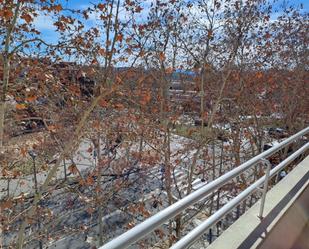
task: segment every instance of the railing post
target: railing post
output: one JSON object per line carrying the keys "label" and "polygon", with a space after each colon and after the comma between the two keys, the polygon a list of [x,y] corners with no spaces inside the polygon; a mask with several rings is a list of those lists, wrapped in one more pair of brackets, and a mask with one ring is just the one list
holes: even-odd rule
{"label": "railing post", "polygon": [[262,195],[260,209],[258,217],[261,219],[263,219],[263,214],[264,208],[266,197],[268,186],[269,179],[271,167],[271,163],[266,159],[262,159],[261,161],[266,164],[267,167],[266,172],[264,184],[262,191]]}
{"label": "railing post", "polygon": [[[127,248],[144,237],[169,220],[204,198],[209,196],[216,190],[224,185],[229,181],[233,179],[262,160],[272,155],[279,150],[290,144],[300,137],[308,133],[309,133],[309,126],[303,130],[265,151],[228,172],[204,186],[157,213],[111,241],[99,248],[102,249],[123,249]],[[213,226],[222,218],[226,215],[242,201],[259,188],[264,182],[264,188],[260,214],[262,218],[264,208],[265,200],[270,174],[271,164],[266,161],[268,166],[266,174],[264,177],[259,179],[226,204],[207,219],[181,239],[174,245],[170,248],[177,249],[181,249],[189,247],[195,240],[203,235],[209,228]],[[272,171],[272,177],[279,170],[292,161],[298,156],[309,148],[309,142],[297,151],[276,166],[276,170]]]}
{"label": "railing post", "polygon": [[213,236],[212,229],[211,227],[209,230],[209,236],[208,240],[209,244],[211,244],[213,240]]}

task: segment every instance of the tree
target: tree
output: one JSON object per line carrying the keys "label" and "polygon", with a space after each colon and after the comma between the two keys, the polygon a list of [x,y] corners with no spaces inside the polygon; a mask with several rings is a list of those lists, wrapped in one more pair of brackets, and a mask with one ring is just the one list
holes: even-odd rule
{"label": "tree", "polygon": [[[308,123],[308,103],[306,83],[307,25],[305,14],[289,8],[275,21],[270,20],[272,7],[261,0],[239,1],[200,1],[158,0],[151,2],[110,0],[91,3],[80,9],[71,8],[70,1],[65,5],[50,1],[9,1],[1,3],[0,19],[1,23],[0,34],[3,39],[1,64],[3,73],[0,123],[1,145],[1,174],[5,182],[5,196],[1,197],[1,221],[5,246],[28,247],[44,246],[73,239],[84,246],[100,246],[116,234],[143,220],[159,209],[172,204],[196,189],[196,181],[205,184],[264,150],[264,143],[272,139],[266,132],[267,127],[288,125],[287,130],[291,134]],[[227,194],[235,195],[263,173],[263,167],[259,165],[247,175],[242,175],[170,221],[168,225],[155,231],[155,238],[147,238],[139,243],[142,248],[151,245],[170,246],[186,232],[186,226],[196,219],[210,215],[225,203]],[[40,14],[53,19],[58,42],[51,44],[35,27],[35,20]],[[13,186],[31,185],[32,174],[38,181],[34,191],[16,196],[12,191]],[[28,150],[34,150],[37,155],[34,162],[28,155]],[[35,167],[35,172],[23,170],[28,166]],[[273,119],[273,113],[279,113],[283,118]],[[241,208],[237,208],[236,217],[241,213]],[[217,234],[224,228],[218,225]],[[213,230],[208,234],[211,243]],[[33,133],[39,127],[40,133]],[[242,210],[247,209],[244,202]]]}

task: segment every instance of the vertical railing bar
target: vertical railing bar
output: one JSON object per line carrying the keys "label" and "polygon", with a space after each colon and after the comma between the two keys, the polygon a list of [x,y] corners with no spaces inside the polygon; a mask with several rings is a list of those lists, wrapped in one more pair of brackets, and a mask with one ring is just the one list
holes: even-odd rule
{"label": "vertical railing bar", "polygon": [[141,239],[161,225],[167,220],[172,218],[176,216],[176,215],[203,198],[215,190],[222,186],[228,181],[232,179],[251,167],[257,163],[262,159],[270,156],[282,148],[292,143],[300,137],[308,133],[309,131],[309,127],[302,130],[271,148],[252,158],[241,165],[237,167],[218,178],[208,184],[193,192],[191,194],[162,210],[158,213],[147,219],[143,222],[114,239],[101,247],[99,249],[123,249],[128,247],[135,242]]}
{"label": "vertical railing bar", "polygon": [[265,177],[264,184],[262,192],[262,195],[260,209],[258,217],[261,219],[263,219],[263,214],[264,208],[266,197],[268,186],[269,178],[270,174],[271,166],[270,162],[266,159],[262,158],[261,161],[266,164],[267,168],[266,167],[266,172]]}
{"label": "vertical railing bar", "polygon": [[[175,243],[170,249],[184,249],[189,247],[200,237],[204,234],[206,230],[220,220],[223,216],[227,214],[234,208],[243,200],[249,196],[253,192],[257,190],[259,186],[265,182],[266,175],[264,175],[254,183],[247,188],[233,199],[226,204],[203,222],[198,226],[192,230],[180,240]],[[294,160],[305,151],[309,148],[309,142],[303,146],[287,158],[280,163],[273,169],[270,172],[269,178],[271,177],[284,168],[290,163]]]}

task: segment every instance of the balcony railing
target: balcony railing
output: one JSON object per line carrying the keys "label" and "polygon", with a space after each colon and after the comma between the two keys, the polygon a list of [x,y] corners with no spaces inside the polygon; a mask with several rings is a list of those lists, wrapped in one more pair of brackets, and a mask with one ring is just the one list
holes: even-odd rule
{"label": "balcony railing", "polygon": [[218,189],[237,176],[259,163],[265,163],[267,167],[265,175],[250,185],[233,199],[228,202],[221,208],[190,232],[174,244],[171,248],[176,249],[188,248],[210,228],[252,193],[257,190],[262,191],[262,197],[260,211],[258,215],[261,219],[263,216],[263,212],[269,179],[277,174],[298,157],[309,149],[309,143],[307,143],[284,160],[271,170],[271,165],[267,159],[275,153],[301,138],[305,135],[309,133],[309,126],[301,131],[267,150],[244,163],[185,197],[154,215],[101,247],[99,249],[122,249],[127,248],[134,243],[140,240],[160,226],[180,213]]}

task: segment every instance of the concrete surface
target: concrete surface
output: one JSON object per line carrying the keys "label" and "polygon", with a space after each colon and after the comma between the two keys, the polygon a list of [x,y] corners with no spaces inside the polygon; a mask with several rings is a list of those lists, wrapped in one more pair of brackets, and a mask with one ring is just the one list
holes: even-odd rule
{"label": "concrete surface", "polygon": [[[210,245],[206,249],[245,249],[256,248],[262,245],[263,241],[267,247],[260,247],[263,248],[270,248],[274,249],[278,248],[283,249],[282,247],[270,246],[270,244],[266,244],[265,231],[268,236],[271,230],[283,216],[288,214],[287,211],[306,189],[306,200],[308,199],[309,183],[309,155],[300,163],[284,178],[267,193],[264,211],[264,219],[261,221],[258,216],[260,205],[260,200],[232,225],[228,229],[224,231],[222,235]],[[276,240],[283,242],[279,245],[285,245],[285,248],[294,248],[292,243],[296,243],[295,238],[289,238],[289,234],[294,234],[300,237],[301,231],[305,231],[306,222],[308,222],[309,209],[305,210],[298,206],[296,210],[294,208],[294,213],[298,214],[294,218],[294,226],[291,222],[285,225],[285,236],[277,237]],[[300,231],[293,231],[293,228],[298,230]],[[300,248],[304,249],[308,248]]]}

